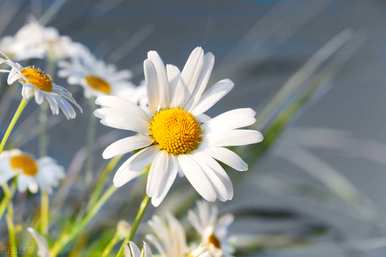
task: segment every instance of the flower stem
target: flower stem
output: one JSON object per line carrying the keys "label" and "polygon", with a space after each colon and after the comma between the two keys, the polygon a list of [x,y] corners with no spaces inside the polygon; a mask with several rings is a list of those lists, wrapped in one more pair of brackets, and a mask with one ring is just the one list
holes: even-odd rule
{"label": "flower stem", "polygon": [[123,254],[124,250],[124,246],[128,244],[128,242],[132,240],[134,237],[142,220],[144,216],[144,214],[150,202],[150,198],[148,197],[146,193],[141,203],[134,220],[131,227],[130,231],[128,235],[123,242],[116,256],[117,257],[121,257]]}
{"label": "flower stem", "polygon": [[41,105],[41,109],[39,113],[39,122],[40,126],[39,137],[39,149],[40,157],[43,157],[47,155],[48,138],[47,134],[48,118],[48,106],[45,102]]}
{"label": "flower stem", "polygon": [[8,206],[6,221],[8,229],[9,243],[9,255],[13,257],[17,257],[18,256],[17,249],[17,244],[16,237],[15,226],[13,220],[14,213],[12,204],[11,202]]}
{"label": "flower stem", "polygon": [[4,196],[0,204],[0,221],[2,217],[10,202],[12,198],[13,194],[13,189],[12,191],[6,183],[5,183],[1,185],[3,192]]}
{"label": "flower stem", "polygon": [[107,245],[103,251],[101,257],[108,257],[110,254],[112,250],[119,240],[119,235],[118,231],[116,232],[115,233],[112,238]]}
{"label": "flower stem", "polygon": [[77,236],[82,232],[82,231],[89,223],[92,219],[106,202],[113,194],[117,189],[113,184],[109,189],[106,190],[102,196],[97,200],[93,206],[92,205],[82,219],[77,223],[73,225],[70,231],[66,233],[66,232],[62,234],[52,247],[50,251],[52,257],[56,257],[61,250]]}
{"label": "flower stem", "polygon": [[[93,169],[94,163],[93,152],[95,143],[96,133],[96,119],[95,117],[92,113],[89,118],[89,121],[87,131],[87,140],[86,144],[87,150],[87,155],[85,171],[85,181],[87,185],[91,183],[93,176]],[[95,110],[96,106],[94,102],[95,98],[90,98],[88,102],[89,104],[89,109],[91,113]]]}
{"label": "flower stem", "polygon": [[99,198],[104,186],[105,186],[105,182],[111,172],[116,166],[120,160],[121,158],[121,156],[117,156],[119,157],[112,158],[106,165],[100,173],[97,181],[95,185],[95,188],[91,195],[89,203],[89,206],[93,205],[98,198]]}
{"label": "flower stem", "polygon": [[41,193],[41,197],[40,216],[40,230],[41,234],[45,236],[47,234],[49,225],[49,196],[48,192],[44,191]]}
{"label": "flower stem", "polygon": [[9,125],[1,141],[0,146],[0,153],[3,152],[5,146],[7,142],[9,137],[11,134],[13,130],[23,111],[27,105],[28,101],[23,98],[22,98],[16,111],[13,116]]}

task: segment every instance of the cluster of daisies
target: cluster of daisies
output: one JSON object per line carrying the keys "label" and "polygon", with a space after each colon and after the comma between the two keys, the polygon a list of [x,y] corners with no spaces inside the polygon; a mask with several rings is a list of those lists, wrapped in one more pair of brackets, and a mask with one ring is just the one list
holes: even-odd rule
{"label": "cluster of daisies", "polygon": [[[149,51],[143,63],[144,80],[138,87],[132,83],[132,73],[128,70],[119,70],[114,66],[96,58],[85,46],[59,34],[56,29],[42,26],[36,20],[32,20],[13,36],[7,37],[0,41],[0,72],[8,74],[7,81],[8,85],[21,85],[21,97],[26,102],[33,98],[38,105],[46,104],[54,115],[62,112],[67,119],[74,119],[82,109],[70,92],[71,86],[76,85],[83,87],[83,97],[94,102],[99,106],[93,113],[104,126],[127,131],[127,136],[112,143],[101,154],[106,159],[131,154],[117,169],[113,178],[113,186],[120,187],[140,176],[147,176],[147,181],[145,191],[153,206],[158,207],[162,203],[178,177],[184,177],[204,200],[210,202],[231,200],[233,196],[233,184],[222,164],[239,171],[246,171],[249,167],[238,154],[228,148],[258,143],[264,139],[259,131],[247,128],[255,123],[255,111],[250,108],[239,108],[211,117],[206,113],[233,89],[234,83],[227,78],[210,85],[210,79],[215,63],[215,56],[199,47],[192,51],[182,69],[170,64],[166,64],[156,51]],[[227,257],[232,255],[233,250],[228,241],[227,228],[234,218],[230,215],[219,216],[217,208],[210,206],[205,202],[200,202],[197,206],[197,210],[189,213],[188,219],[200,239],[188,244],[186,231],[181,223],[170,214],[163,218],[156,216],[148,222],[153,232],[145,238],[157,251],[160,257],[197,257],[202,256]],[[64,170],[54,159],[46,156],[39,158],[17,149],[0,152],[0,184],[8,183],[11,179],[15,181],[20,192],[29,191],[35,194],[39,189],[50,194],[65,175]],[[43,59],[54,64],[58,76],[67,80],[69,87],[64,87],[55,83],[53,76],[34,66],[24,66],[20,63],[36,58]],[[145,244],[142,251],[131,241],[125,248],[125,254],[131,257],[152,256],[149,246]],[[35,230],[30,231],[44,252],[48,250],[46,241]]]}

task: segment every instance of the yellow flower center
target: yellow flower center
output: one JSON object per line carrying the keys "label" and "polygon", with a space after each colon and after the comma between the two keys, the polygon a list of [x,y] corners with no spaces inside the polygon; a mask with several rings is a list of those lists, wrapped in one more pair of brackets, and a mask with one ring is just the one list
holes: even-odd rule
{"label": "yellow flower center", "polygon": [[173,155],[177,155],[189,153],[197,148],[201,141],[201,128],[199,123],[192,114],[181,108],[172,108],[168,109],[162,109],[154,115],[150,123],[149,130],[150,135],[152,136],[154,140],[159,146],[161,150],[164,150]]}
{"label": "yellow flower center", "polygon": [[17,154],[19,155],[12,156],[10,159],[10,164],[11,168],[18,171],[22,171],[24,175],[30,176],[34,176],[37,174],[38,170],[38,166],[35,160],[30,156],[26,154]]}
{"label": "yellow flower center", "polygon": [[220,241],[215,234],[211,234],[208,238],[208,240],[207,238],[209,244],[214,246],[215,248],[220,249],[221,249],[221,243]]}
{"label": "yellow flower center", "polygon": [[112,89],[109,83],[105,80],[98,76],[94,75],[88,75],[84,78],[88,86],[94,90],[101,92],[105,94],[110,94],[112,90]]}
{"label": "yellow flower center", "polygon": [[25,78],[26,82],[27,83],[31,84],[37,88],[43,91],[47,92],[51,92],[53,88],[53,83],[51,77],[47,74],[38,68],[32,66],[28,66],[21,69],[20,71]]}

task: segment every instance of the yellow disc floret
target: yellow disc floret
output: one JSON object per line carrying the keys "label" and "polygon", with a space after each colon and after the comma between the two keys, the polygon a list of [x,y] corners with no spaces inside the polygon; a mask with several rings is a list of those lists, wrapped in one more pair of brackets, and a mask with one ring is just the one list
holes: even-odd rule
{"label": "yellow disc floret", "polygon": [[25,82],[31,84],[37,88],[43,91],[47,92],[51,92],[53,88],[53,83],[51,77],[47,74],[38,68],[32,66],[28,66],[21,69],[20,71],[24,77],[25,78]]}
{"label": "yellow disc floret", "polygon": [[161,150],[164,150],[171,154],[175,155],[186,154],[196,149],[199,145],[201,141],[201,129],[200,124],[191,113],[188,112],[181,108],[171,108],[167,109],[162,109],[154,115],[150,123],[149,131],[156,144],[158,144]]}
{"label": "yellow disc floret", "polygon": [[207,240],[209,244],[213,246],[218,249],[221,249],[221,243],[220,241],[215,234],[211,234],[208,238]]}
{"label": "yellow disc floret", "polygon": [[88,86],[94,90],[101,92],[105,94],[110,94],[112,90],[112,89],[109,83],[105,80],[98,76],[94,75],[86,75],[84,79]]}
{"label": "yellow disc floret", "polygon": [[21,171],[24,175],[30,176],[34,176],[37,174],[38,170],[38,166],[35,160],[30,156],[26,154],[21,154],[13,155],[10,159],[10,164],[11,168],[17,171]]}

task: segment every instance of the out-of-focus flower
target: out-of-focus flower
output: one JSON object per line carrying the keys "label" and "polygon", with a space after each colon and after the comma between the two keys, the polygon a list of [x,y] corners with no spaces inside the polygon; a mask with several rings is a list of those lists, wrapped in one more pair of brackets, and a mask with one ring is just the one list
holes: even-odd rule
{"label": "out-of-focus flower", "polygon": [[153,233],[146,235],[146,239],[155,247],[158,253],[162,257],[211,257],[209,250],[205,247],[201,245],[197,246],[193,245],[189,247],[186,240],[186,235],[184,229],[182,225],[175,217],[168,213],[164,219],[158,216],[154,216],[148,223]]}
{"label": "out-of-focus flower", "polygon": [[58,164],[55,160],[49,157],[44,157],[37,159],[25,152],[15,149],[16,150],[5,151],[0,154],[0,182],[5,183],[12,178],[17,176],[17,187],[20,192],[24,192],[28,189],[31,193],[36,193],[39,188],[44,191],[51,193],[53,188],[57,186],[59,182],[64,176],[64,168]]}
{"label": "out-of-focus flower", "polygon": [[28,232],[31,234],[35,241],[37,245],[38,249],[37,255],[40,257],[50,257],[49,248],[48,249],[48,244],[45,238],[44,238],[37,232],[32,228],[28,228]]}
{"label": "out-of-focus flower", "polygon": [[70,92],[64,88],[56,84],[48,74],[36,67],[32,66],[28,66],[24,67],[4,56],[4,58],[0,58],[0,64],[5,64],[9,66],[11,70],[0,70],[0,73],[9,73],[7,83],[10,85],[16,82],[20,83],[22,86],[22,94],[23,98],[28,99],[34,96],[36,103],[40,105],[45,101],[48,103],[53,114],[58,115],[60,109],[67,119],[74,119],[76,116],[76,111],[72,105],[76,106],[82,112],[82,108],[77,103]]}
{"label": "out-of-focus flower", "polygon": [[147,94],[147,89],[146,85],[143,80],[139,85],[140,86],[133,87],[129,87],[123,88],[119,91],[118,96],[122,98],[126,99],[136,104],[140,107],[147,112],[149,111],[149,106]]}
{"label": "out-of-focus flower", "polygon": [[152,234],[147,235],[146,239],[154,246],[161,257],[182,257],[187,255],[190,251],[187,245],[185,232],[183,227],[175,217],[170,214],[168,214],[165,219],[158,216],[154,216],[148,223],[152,231]]}
{"label": "out-of-focus flower", "polygon": [[56,28],[50,27],[45,27],[38,23],[35,19],[32,19],[18,30],[14,36],[7,36],[0,41],[0,50],[12,58],[19,61],[34,58],[41,58],[48,57],[52,59],[57,60],[75,56],[83,49],[85,48],[82,44],[74,42],[68,37],[60,35]]}
{"label": "out-of-focus flower", "polygon": [[136,244],[130,241],[128,245],[125,246],[125,250],[124,251],[125,257],[151,257],[153,256],[151,250],[145,242],[143,243],[143,247],[142,251],[138,248]]}
{"label": "out-of-focus flower", "polygon": [[237,154],[224,147],[245,145],[257,143],[263,140],[262,134],[255,130],[239,129],[251,125],[255,122],[255,112],[249,108],[237,109],[226,112],[214,118],[210,118],[204,113],[215,104],[233,88],[233,83],[228,79],[221,80],[207,90],[207,86],[214,64],[214,56],[210,53],[204,54],[203,48],[197,47],[190,55],[182,71],[172,65],[165,65],[156,51],[150,51],[147,58],[144,62],[144,71],[149,102],[149,113],[144,111],[136,105],[124,99],[113,96],[102,96],[97,98],[96,103],[102,107],[94,112],[104,125],[119,129],[134,131],[136,135],[119,140],[107,147],[103,153],[103,158],[110,158],[137,150],[117,171],[113,180],[115,186],[119,187],[142,174],[145,167],[150,165],[146,189],[146,194],[151,197],[153,206],[158,206],[164,199],[175,180],[178,173],[185,176],[200,195],[207,201],[214,201],[218,199],[225,201],[233,198],[233,185],[226,172],[217,161],[220,161],[239,171],[244,171],[248,169],[247,165]]}
{"label": "out-of-focus flower", "polygon": [[85,97],[88,98],[103,95],[118,95],[122,90],[126,90],[127,92],[134,91],[134,85],[129,80],[132,76],[130,70],[118,70],[114,65],[108,64],[98,59],[87,50],[85,50],[76,57],[69,60],[60,62],[59,65],[60,69],[58,73],[60,77],[66,77],[69,83],[82,86],[84,90]]}
{"label": "out-of-focus flower", "polygon": [[207,203],[202,201],[197,203],[197,207],[196,211],[189,211],[188,218],[191,223],[197,232],[201,237],[201,241],[202,245],[206,246],[210,252],[212,256],[219,257],[231,257],[234,251],[234,249],[229,242],[228,237],[228,229],[229,225],[233,222],[233,215],[229,214],[226,214],[220,217],[219,218],[217,206],[211,206]]}

